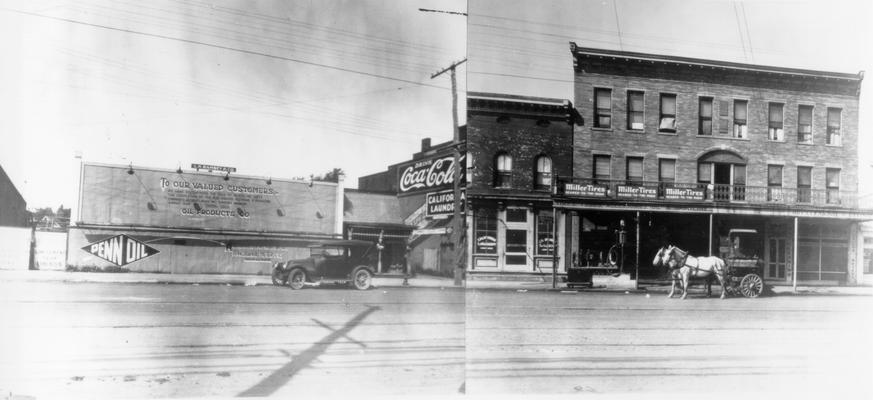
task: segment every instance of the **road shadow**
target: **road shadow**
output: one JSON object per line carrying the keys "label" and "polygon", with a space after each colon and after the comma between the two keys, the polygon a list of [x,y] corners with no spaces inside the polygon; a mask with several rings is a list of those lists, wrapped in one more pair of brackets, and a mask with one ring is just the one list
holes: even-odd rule
{"label": "road shadow", "polygon": [[331,333],[302,352],[293,357],[292,360],[255,385],[236,396],[239,397],[261,397],[271,395],[286,384],[301,370],[308,367],[314,360],[325,352],[329,346],[336,342],[340,338],[346,336],[349,332],[357,326],[368,316],[374,312],[380,310],[380,307],[374,306],[367,306],[367,309],[363,311],[347,322],[342,328],[332,331]]}

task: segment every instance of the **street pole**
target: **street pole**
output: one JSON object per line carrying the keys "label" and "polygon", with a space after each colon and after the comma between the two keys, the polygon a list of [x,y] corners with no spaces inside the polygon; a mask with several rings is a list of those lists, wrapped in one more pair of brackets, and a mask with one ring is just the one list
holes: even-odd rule
{"label": "street pole", "polygon": [[460,158],[460,138],[457,105],[458,101],[456,77],[456,68],[468,60],[465,58],[436,73],[432,74],[431,79],[433,79],[448,71],[450,74],[452,98],[453,136],[453,165],[454,169],[453,188],[453,197],[454,203],[453,208],[452,233],[449,238],[456,246],[454,253],[456,260],[454,274],[454,282],[455,286],[461,286],[461,273],[463,272],[458,270],[463,267],[464,262],[463,251],[466,247],[466,243],[461,243],[457,239],[464,236],[463,225],[460,215],[461,202],[460,183],[461,175]]}
{"label": "street pole", "polygon": [[640,213],[638,210],[636,213],[636,223],[635,230],[636,234],[635,241],[636,245],[635,264],[635,289],[639,291],[639,284],[640,276],[639,278],[640,255]]}

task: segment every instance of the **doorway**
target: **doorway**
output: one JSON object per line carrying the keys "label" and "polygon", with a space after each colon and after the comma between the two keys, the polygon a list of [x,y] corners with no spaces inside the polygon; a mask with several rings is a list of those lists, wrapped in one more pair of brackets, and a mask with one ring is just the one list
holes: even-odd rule
{"label": "doorway", "polygon": [[766,279],[779,280],[785,280],[786,276],[786,238],[782,237],[772,237],[768,239],[766,253],[767,257],[766,262],[766,272],[765,270]]}

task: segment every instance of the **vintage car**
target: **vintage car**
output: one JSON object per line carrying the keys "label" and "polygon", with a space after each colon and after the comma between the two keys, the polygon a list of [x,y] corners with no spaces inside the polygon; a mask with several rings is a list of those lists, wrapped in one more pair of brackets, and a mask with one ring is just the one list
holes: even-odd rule
{"label": "vintage car", "polygon": [[307,258],[278,262],[273,265],[272,272],[272,281],[274,285],[288,285],[293,289],[300,289],[306,286],[318,286],[326,282],[353,284],[358,290],[367,290],[372,284],[372,279],[374,275],[375,245],[371,242],[355,240],[343,240],[326,242],[308,247],[311,255]]}

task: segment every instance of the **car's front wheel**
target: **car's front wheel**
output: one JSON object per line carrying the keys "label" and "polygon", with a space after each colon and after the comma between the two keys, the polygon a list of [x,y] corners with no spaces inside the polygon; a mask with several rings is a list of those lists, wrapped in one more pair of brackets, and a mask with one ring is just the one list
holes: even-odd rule
{"label": "car's front wheel", "polygon": [[306,278],[305,273],[302,269],[296,268],[291,271],[289,275],[289,279],[290,287],[295,290],[301,289],[305,286]]}
{"label": "car's front wheel", "polygon": [[366,290],[370,288],[372,284],[372,280],[373,276],[372,272],[368,269],[364,267],[360,267],[354,271],[352,275],[352,282],[356,289],[361,290]]}

